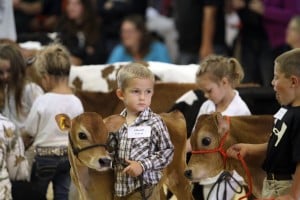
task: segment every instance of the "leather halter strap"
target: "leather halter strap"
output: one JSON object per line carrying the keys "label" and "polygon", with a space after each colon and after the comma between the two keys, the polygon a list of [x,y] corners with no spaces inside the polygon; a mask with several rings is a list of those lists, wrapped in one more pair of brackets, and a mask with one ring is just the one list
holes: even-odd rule
{"label": "leather halter strap", "polygon": [[68,135],[69,140],[72,150],[73,154],[78,158],[79,153],[86,150],[97,147],[103,147],[107,149],[107,144],[96,144],[84,147],[85,148],[81,148],[75,147],[75,146],[71,139],[70,134],[68,134],[69,136]]}

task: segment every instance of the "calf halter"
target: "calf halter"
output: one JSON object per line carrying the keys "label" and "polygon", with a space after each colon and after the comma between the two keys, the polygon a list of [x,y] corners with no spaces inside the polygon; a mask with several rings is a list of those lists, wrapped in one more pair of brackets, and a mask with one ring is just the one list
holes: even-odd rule
{"label": "calf halter", "polygon": [[[213,149],[203,150],[196,150],[192,151],[192,154],[202,154],[219,152],[222,156],[223,158],[224,168],[226,167],[226,163],[228,156],[225,149],[223,147],[227,137],[229,135],[229,131],[227,131],[223,136],[221,139],[219,146]],[[246,198],[248,198],[252,193],[252,180],[251,175],[247,166],[246,162],[245,162],[239,152],[237,155],[238,159],[241,163],[246,173],[248,181],[249,189],[246,195],[239,198],[239,200]],[[229,126],[230,126],[230,117],[226,115],[226,119]]]}
{"label": "calf halter", "polygon": [[68,136],[69,134],[68,139],[69,137],[69,142],[71,146],[73,154],[78,158],[79,153],[86,150],[96,147],[103,147],[107,149],[107,144],[96,144],[88,146],[81,148],[75,147],[74,144],[71,139],[70,134],[69,132]]}
{"label": "calf halter", "polygon": [[[219,152],[222,156],[223,157],[224,169],[226,166],[226,161],[228,156],[227,155],[226,151],[223,147],[226,139],[229,133],[229,131],[227,131],[221,139],[219,147],[217,147],[213,149],[201,150],[196,150],[192,151],[192,154],[201,154],[212,153]],[[229,125],[230,125],[230,117],[226,116],[226,119]]]}

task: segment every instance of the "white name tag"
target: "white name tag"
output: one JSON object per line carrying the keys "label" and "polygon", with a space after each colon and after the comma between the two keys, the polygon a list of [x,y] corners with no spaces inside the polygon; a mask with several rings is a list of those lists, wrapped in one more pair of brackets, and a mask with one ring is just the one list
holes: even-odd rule
{"label": "white name tag", "polygon": [[287,109],[285,108],[280,108],[276,114],[275,113],[274,118],[281,120],[287,111]]}
{"label": "white name tag", "polygon": [[139,138],[150,137],[151,133],[151,127],[149,126],[138,126],[134,127],[128,127],[128,138]]}

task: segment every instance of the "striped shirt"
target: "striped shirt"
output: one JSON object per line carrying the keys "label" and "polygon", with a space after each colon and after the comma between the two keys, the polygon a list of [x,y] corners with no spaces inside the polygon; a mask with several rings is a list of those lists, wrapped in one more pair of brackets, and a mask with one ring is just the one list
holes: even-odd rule
{"label": "striped shirt", "polygon": [[[140,114],[133,124],[129,126],[125,123],[119,130],[117,137],[118,137],[118,160],[115,169],[116,174],[115,189],[115,194],[118,196],[126,196],[141,186],[140,176],[136,177],[132,177],[127,174],[122,173],[125,167],[122,163],[125,163],[125,159],[139,161],[143,167],[142,180],[143,184],[148,185],[157,184],[162,176],[161,170],[167,166],[172,161],[174,152],[174,148],[171,142],[167,127],[159,115],[152,112],[149,107],[142,112]],[[151,127],[150,137],[131,138],[128,138],[128,127]],[[127,115],[126,109],[121,113],[122,117]]]}

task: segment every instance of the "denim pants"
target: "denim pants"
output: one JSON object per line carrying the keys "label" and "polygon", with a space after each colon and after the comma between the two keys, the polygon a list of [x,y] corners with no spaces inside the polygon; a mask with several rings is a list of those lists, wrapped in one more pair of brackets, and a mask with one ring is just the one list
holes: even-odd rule
{"label": "denim pants", "polygon": [[35,197],[34,199],[39,200],[46,199],[46,195],[48,186],[51,180],[53,185],[53,192],[54,200],[67,200],[69,191],[70,183],[70,165],[68,159],[68,155],[64,156],[36,156],[35,161],[33,165],[31,179],[32,187]]}

